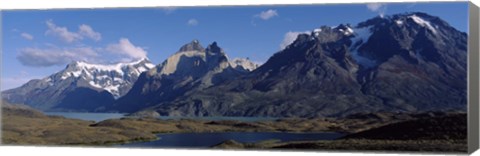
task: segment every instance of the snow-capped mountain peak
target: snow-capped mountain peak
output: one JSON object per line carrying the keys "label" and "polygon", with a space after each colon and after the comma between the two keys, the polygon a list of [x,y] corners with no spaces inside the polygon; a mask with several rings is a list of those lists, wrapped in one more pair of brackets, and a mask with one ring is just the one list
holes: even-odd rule
{"label": "snow-capped mountain peak", "polygon": [[[316,44],[338,41],[338,40],[347,41],[349,40],[349,54],[354,61],[364,69],[370,69],[377,66],[388,59],[390,57],[401,52],[393,52],[389,54],[374,52],[373,51],[381,50],[378,45],[372,45],[376,42],[370,42],[371,37],[375,40],[384,40],[391,36],[394,36],[388,39],[393,41],[397,41],[400,45],[388,45],[392,46],[411,47],[413,39],[412,34],[418,34],[427,38],[436,38],[440,41],[450,36],[449,32],[453,32],[454,28],[440,18],[419,12],[411,12],[413,13],[408,13],[389,15],[382,17],[378,16],[359,23],[354,26],[347,24],[341,24],[337,26],[322,26],[306,33],[299,33],[296,40],[291,43],[287,48],[292,45],[295,45],[297,41],[317,42]],[[421,52],[411,52],[412,57],[416,53],[415,59],[423,59]],[[391,35],[384,35],[386,34],[393,34]]]}
{"label": "snow-capped mountain peak", "polygon": [[155,67],[147,58],[125,63],[107,64],[94,64],[81,61],[73,62],[67,65],[66,69],[56,74],[52,75],[50,79],[58,81],[69,79],[73,79],[78,80],[85,81],[88,87],[93,87],[100,90],[105,90],[109,92],[116,98],[117,98],[123,95],[128,91],[131,86],[141,73]]}
{"label": "snow-capped mountain peak", "polygon": [[105,64],[94,64],[81,61],[73,62],[69,64],[62,70],[44,78],[31,80],[20,87],[12,89],[2,92],[2,98],[12,102],[25,104],[41,110],[58,111],[103,111],[116,99],[126,94],[137,80],[141,73],[155,67],[147,58],[127,63]]}
{"label": "snow-capped mountain peak", "polygon": [[[92,72],[110,72],[108,73],[114,72],[120,75],[130,74],[134,74],[138,75],[143,72],[148,70],[149,69],[154,67],[155,65],[151,63],[148,59],[144,58],[136,61],[124,63],[106,64],[94,64],[81,61],[76,61],[71,63],[67,66],[66,70],[70,70],[63,74],[61,78],[65,79],[72,76],[77,77],[81,76],[83,71],[84,72],[90,77],[92,77]],[[133,68],[133,70],[128,70],[129,67]],[[128,73],[125,72],[128,71]]]}

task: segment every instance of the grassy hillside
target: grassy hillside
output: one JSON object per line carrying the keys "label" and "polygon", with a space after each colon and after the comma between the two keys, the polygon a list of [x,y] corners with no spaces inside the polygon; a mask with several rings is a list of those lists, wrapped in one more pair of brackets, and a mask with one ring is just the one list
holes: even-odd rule
{"label": "grassy hillside", "polygon": [[4,102],[2,105],[2,143],[12,145],[64,145],[87,144],[105,144],[145,140],[152,140],[157,138],[153,133],[146,131],[140,131],[128,129],[123,129],[112,127],[94,127],[90,126],[93,122],[53,116],[47,116],[42,113],[22,105],[13,105]]}

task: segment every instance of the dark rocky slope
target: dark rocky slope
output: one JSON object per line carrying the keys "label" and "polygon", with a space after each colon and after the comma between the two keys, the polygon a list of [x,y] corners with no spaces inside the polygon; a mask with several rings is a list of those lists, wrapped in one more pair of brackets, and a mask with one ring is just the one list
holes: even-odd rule
{"label": "dark rocky slope", "polygon": [[[459,110],[466,110],[466,78],[467,34],[459,31],[437,17],[421,13],[408,13],[383,17],[377,17],[358,24],[357,26],[341,25],[333,28],[327,27],[321,27],[308,34],[301,34],[293,43],[274,55],[263,65],[246,75],[211,86],[193,91],[186,92],[181,96],[165,100],[148,100],[149,106],[142,110],[149,111],[157,111],[160,115],[181,116],[262,116],[285,117],[335,117],[364,112],[413,112]],[[159,93],[151,97],[162,97],[163,95]],[[144,90],[152,85],[142,85]],[[136,99],[146,99],[139,95]]]}

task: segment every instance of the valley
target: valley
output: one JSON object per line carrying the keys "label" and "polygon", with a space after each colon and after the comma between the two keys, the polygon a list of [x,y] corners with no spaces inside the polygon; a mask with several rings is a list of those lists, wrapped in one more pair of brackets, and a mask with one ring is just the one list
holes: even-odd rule
{"label": "valley", "polygon": [[[97,122],[66,118],[59,116],[49,116],[25,106],[13,105],[3,102],[2,109],[2,143],[6,145],[43,145],[68,146],[137,147],[143,148],[154,147],[172,147],[183,148],[175,144],[170,144],[151,145],[147,143],[154,141],[162,143],[162,136],[168,138],[168,134],[175,135],[188,134],[210,138],[216,133],[223,136],[234,133],[232,137],[250,133],[255,135],[268,134],[264,141],[258,136],[259,141],[243,143],[228,139],[213,144],[206,142],[197,147],[208,148],[242,149],[246,148],[253,149],[295,149],[338,150],[342,149],[351,150],[391,150],[434,151],[465,152],[466,148],[466,123],[466,113],[443,113],[403,114],[382,113],[360,114],[341,119],[325,118],[289,118],[266,121],[259,121],[247,122],[228,120],[211,121],[207,120],[183,119],[167,119],[126,117],[118,119],[109,119]],[[337,137],[331,136],[335,140],[323,140],[330,137],[324,136],[322,140],[316,140],[312,136],[307,140],[289,141],[281,141],[277,139],[267,139],[291,135],[302,138],[302,135],[315,135],[320,138],[329,133],[338,133]],[[383,135],[379,135],[378,129],[384,128],[392,127],[398,131],[381,130]],[[175,142],[181,141],[179,136],[173,138]],[[400,131],[403,138],[395,137]],[[426,125],[421,122],[435,123],[432,125]],[[416,129],[406,126],[405,124],[415,126]],[[412,133],[403,133],[408,130]],[[191,145],[185,148],[197,146]],[[420,144],[425,146],[416,146]]]}

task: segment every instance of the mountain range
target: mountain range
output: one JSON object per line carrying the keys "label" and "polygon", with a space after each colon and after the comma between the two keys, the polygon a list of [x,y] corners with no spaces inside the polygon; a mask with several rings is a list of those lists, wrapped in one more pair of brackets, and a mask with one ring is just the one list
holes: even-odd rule
{"label": "mountain range", "polygon": [[[159,103],[172,100],[187,93],[199,91],[210,87],[218,85],[228,80],[234,79],[244,74],[248,73],[248,69],[252,67],[243,67],[242,64],[235,64],[238,68],[234,68],[230,63],[224,51],[214,42],[205,49],[197,39],[193,41],[181,47],[177,52],[162,63],[150,70],[142,74],[132,88],[127,94],[116,101],[112,110],[117,110],[123,112],[130,112],[153,106]],[[242,63],[248,65],[251,63]]]}
{"label": "mountain range", "polygon": [[[97,110],[144,113],[167,116],[234,116],[305,117],[336,117],[365,112],[408,112],[466,110],[467,78],[467,34],[457,30],[441,19],[421,12],[413,12],[369,19],[354,26],[347,24],[341,24],[335,27],[322,26],[307,33],[300,34],[293,43],[276,53],[260,66],[254,64],[247,59],[239,59],[229,60],[225,52],[214,42],[205,48],[196,40],[183,46],[174,54],[162,63],[153,67],[144,66],[144,72],[139,72],[135,81],[128,81],[132,89],[116,90],[104,85],[89,85],[91,81],[74,81],[77,86],[87,85],[89,90],[94,90],[97,95],[110,94],[107,105],[92,107]],[[33,101],[37,102],[34,106],[49,103],[43,97],[55,95],[53,91],[30,88],[48,88],[50,82],[48,78],[41,80],[33,80],[19,88],[4,92],[2,97],[7,96],[7,100],[32,105]],[[49,77],[53,80],[61,79],[65,72],[60,72]],[[76,73],[69,70],[71,79],[79,79]]]}
{"label": "mountain range", "polygon": [[113,103],[118,98],[126,94],[131,88],[141,73],[150,69],[156,66],[147,59],[142,59],[134,62],[111,64],[106,65],[100,64],[91,64],[80,61],[73,62],[67,65],[65,69],[42,79],[38,79],[32,80],[17,88],[2,92],[2,98],[12,103],[19,103],[28,105],[34,108],[46,111],[105,111],[105,107]]}

